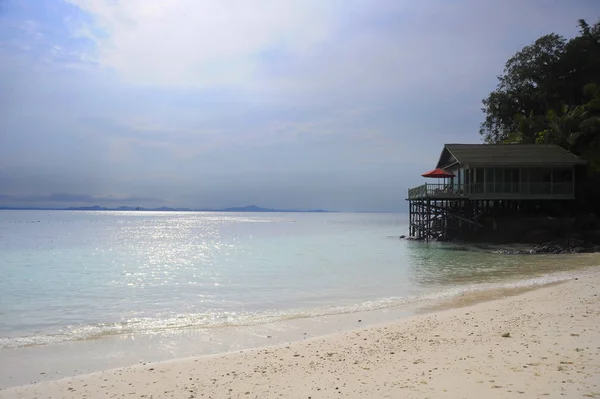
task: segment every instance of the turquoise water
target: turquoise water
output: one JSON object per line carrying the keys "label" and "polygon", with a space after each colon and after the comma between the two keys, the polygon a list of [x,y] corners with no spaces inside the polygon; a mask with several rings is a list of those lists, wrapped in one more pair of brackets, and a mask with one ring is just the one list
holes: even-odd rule
{"label": "turquoise water", "polygon": [[583,266],[599,263],[597,257],[537,256],[510,256],[462,249],[451,245],[418,243],[397,239],[407,232],[406,214],[314,214],[262,213],[244,214],[222,213],[17,211],[0,211],[0,359],[22,354],[24,349],[124,336],[172,334],[179,331],[219,329],[322,316],[400,307],[428,299],[444,298],[470,291],[495,287],[538,284],[568,278]]}
{"label": "turquoise water", "polygon": [[[304,315],[333,313],[382,307],[453,287],[497,281],[501,278],[538,272],[539,257],[522,257],[459,251],[444,251],[442,247],[398,240],[398,236],[406,232],[406,215],[373,214],[243,214],[130,212],[0,211],[0,305],[0,346],[5,347],[48,343],[112,333],[124,333],[181,327],[245,324]],[[561,265],[545,265],[550,272]],[[518,263],[523,270],[513,270]],[[530,267],[522,265],[524,259]]]}

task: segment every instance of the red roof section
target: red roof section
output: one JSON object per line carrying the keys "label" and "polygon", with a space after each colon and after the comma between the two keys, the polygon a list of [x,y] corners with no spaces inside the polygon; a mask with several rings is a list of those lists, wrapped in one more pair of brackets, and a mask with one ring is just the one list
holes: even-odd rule
{"label": "red roof section", "polygon": [[440,168],[436,168],[436,169],[430,171],[424,174],[422,174],[423,177],[432,178],[448,178],[455,177],[455,175]]}

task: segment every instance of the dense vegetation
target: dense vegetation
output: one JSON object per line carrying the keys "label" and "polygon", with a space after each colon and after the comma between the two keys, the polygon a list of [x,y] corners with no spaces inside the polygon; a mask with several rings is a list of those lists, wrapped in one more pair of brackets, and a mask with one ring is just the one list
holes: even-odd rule
{"label": "dense vegetation", "polygon": [[503,74],[498,77],[499,81],[497,88],[483,101],[485,120],[481,125],[480,133],[487,143],[552,143],[557,144],[580,156],[589,162],[590,177],[595,180],[600,177],[600,21],[590,27],[585,20],[579,20],[580,34],[569,40],[557,34],[549,34],[541,37],[515,54],[506,64]]}

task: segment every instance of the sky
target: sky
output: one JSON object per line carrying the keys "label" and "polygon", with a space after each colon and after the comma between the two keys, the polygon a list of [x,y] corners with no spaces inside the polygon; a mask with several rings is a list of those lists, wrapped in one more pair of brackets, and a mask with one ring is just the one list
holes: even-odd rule
{"label": "sky", "polygon": [[425,182],[419,175],[434,168],[444,143],[480,143],[481,101],[494,89],[507,58],[542,35],[554,32],[570,37],[577,35],[577,20],[583,18],[594,23],[600,15],[597,0],[412,0],[0,0],[0,206],[181,206],[197,208],[216,208],[254,204],[273,208],[326,209],[344,211],[405,211],[406,190]]}

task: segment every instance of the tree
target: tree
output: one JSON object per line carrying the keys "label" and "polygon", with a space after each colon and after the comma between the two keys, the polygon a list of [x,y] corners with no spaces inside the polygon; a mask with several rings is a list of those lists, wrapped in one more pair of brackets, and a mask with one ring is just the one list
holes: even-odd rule
{"label": "tree", "polygon": [[499,76],[497,88],[483,101],[485,118],[479,132],[487,143],[552,143],[557,144],[586,159],[590,164],[590,170],[600,175],[600,21],[590,27],[585,20],[579,20],[580,34],[568,41],[559,35],[551,34],[541,37],[531,45],[525,47],[507,61],[503,74]]}
{"label": "tree", "polygon": [[538,134],[536,141],[537,143],[548,144],[552,143],[560,145],[565,148],[572,149],[584,132],[584,127],[587,116],[585,108],[581,106],[570,107],[564,104],[559,113],[553,110],[549,110],[546,116],[548,128]]}
{"label": "tree", "polygon": [[[514,55],[506,64],[503,74],[498,77],[499,82],[497,88],[483,102],[484,106],[483,110],[486,116],[485,120],[481,126],[480,133],[488,143],[504,142],[511,133],[517,132],[519,120],[517,116],[526,117],[545,114],[546,110],[556,102],[556,82],[552,77],[556,73],[560,59],[565,50],[566,40],[560,36],[553,33],[540,38]],[[534,142],[534,138],[524,135],[524,141]]]}

